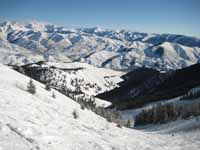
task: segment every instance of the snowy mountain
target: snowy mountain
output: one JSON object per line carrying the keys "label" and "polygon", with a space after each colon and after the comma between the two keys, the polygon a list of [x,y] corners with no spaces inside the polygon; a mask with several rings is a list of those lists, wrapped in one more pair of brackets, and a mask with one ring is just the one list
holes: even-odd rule
{"label": "snowy mountain", "polygon": [[62,62],[78,61],[87,63],[99,67],[104,67],[122,70],[130,70],[144,66],[161,70],[179,69],[196,63],[200,60],[200,38],[192,37],[182,35],[164,34],[151,34],[127,31],[123,30],[108,30],[97,28],[83,28],[73,29],[46,23],[36,22],[23,23],[7,21],[0,24],[0,52],[3,54],[0,58],[0,62],[7,64],[25,64],[43,60],[47,61]]}
{"label": "snowy mountain", "polygon": [[[36,88],[36,93],[32,94],[27,91],[27,86],[29,82],[29,78],[15,71],[4,65],[0,65],[0,145],[0,149],[5,150],[26,150],[30,149],[35,150],[62,150],[66,149],[71,150],[95,150],[116,150],[151,149],[166,150],[170,149],[175,150],[192,148],[194,150],[198,150],[200,144],[199,139],[200,137],[199,130],[196,130],[188,132],[182,132],[172,135],[166,132],[164,134],[159,131],[153,132],[147,132],[140,130],[130,129],[123,127],[122,128],[116,127],[116,124],[108,122],[103,118],[86,109],[82,110],[79,104],[55,90],[49,91],[46,90],[44,85],[34,80],[33,83]],[[178,122],[182,126],[177,126],[176,122],[169,126],[168,124],[168,130],[173,129],[175,132],[187,126],[200,122],[197,120],[190,120]],[[52,97],[52,92],[55,92],[55,98]],[[74,117],[74,113],[75,111],[78,117]]]}

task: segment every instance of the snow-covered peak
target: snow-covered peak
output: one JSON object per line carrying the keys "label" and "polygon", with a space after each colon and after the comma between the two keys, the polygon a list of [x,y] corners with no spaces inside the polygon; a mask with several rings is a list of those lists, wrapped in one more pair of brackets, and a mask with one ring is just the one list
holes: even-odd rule
{"label": "snow-covered peak", "polygon": [[35,21],[30,21],[32,22],[25,23],[24,26],[29,29],[32,30],[41,31],[45,31],[46,30],[46,26],[49,25],[47,23]]}
{"label": "snow-covered peak", "polygon": [[19,23],[15,21],[3,21],[5,22],[1,22],[0,25],[0,32],[4,32],[7,33],[17,30],[27,30],[25,26],[24,28],[24,25]]}
{"label": "snow-covered peak", "polygon": [[80,31],[90,34],[94,34],[99,32],[103,32],[104,30],[99,27],[93,27],[91,28],[79,28]]}
{"label": "snow-covered peak", "polygon": [[[154,68],[159,70],[178,69],[198,62],[200,58],[200,39],[183,35],[165,34],[152,34],[140,32],[135,32],[123,30],[112,30],[102,29],[98,27],[90,28],[81,28],[77,29],[69,28],[48,23],[34,21],[34,22],[23,23],[15,22],[5,22],[0,24],[0,37],[1,43],[5,41],[7,45],[16,45],[20,48],[26,49],[27,53],[31,51],[43,58],[42,60],[50,61],[65,62],[71,60],[85,62],[98,67],[105,67],[122,70],[131,70],[143,66]],[[9,55],[11,49],[8,49],[8,55]],[[26,55],[23,51],[22,56]],[[19,57],[15,55],[11,57]],[[30,62],[29,60],[24,62]]]}

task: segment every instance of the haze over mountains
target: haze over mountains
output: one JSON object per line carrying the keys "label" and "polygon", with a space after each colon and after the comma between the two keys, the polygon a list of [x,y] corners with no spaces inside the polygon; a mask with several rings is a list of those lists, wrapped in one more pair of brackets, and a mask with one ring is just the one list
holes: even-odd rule
{"label": "haze over mountains", "polygon": [[120,70],[131,70],[143,66],[163,71],[183,68],[199,62],[200,58],[200,38],[181,35],[165,34],[152,34],[119,30],[106,30],[98,28],[87,28],[71,29],[60,26],[38,22],[22,23],[11,21],[6,21],[1,23],[0,24],[0,50],[1,54],[0,58],[0,62],[6,64],[26,64],[43,60],[61,62],[68,62],[75,61],[84,62],[99,67],[105,67]]}

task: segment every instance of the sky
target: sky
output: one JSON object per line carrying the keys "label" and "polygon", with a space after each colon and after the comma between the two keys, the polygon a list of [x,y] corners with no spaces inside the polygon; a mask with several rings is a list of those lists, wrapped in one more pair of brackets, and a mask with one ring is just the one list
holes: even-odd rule
{"label": "sky", "polygon": [[98,27],[106,29],[121,29],[144,32],[155,33],[167,33],[182,34],[200,37],[200,0],[0,0],[0,18],[1,20],[5,19],[19,21],[30,21],[34,20],[53,23],[70,27]]}

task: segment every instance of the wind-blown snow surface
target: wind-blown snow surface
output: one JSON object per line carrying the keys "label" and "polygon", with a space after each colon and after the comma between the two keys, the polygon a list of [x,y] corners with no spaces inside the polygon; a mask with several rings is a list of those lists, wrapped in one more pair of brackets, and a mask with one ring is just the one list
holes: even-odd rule
{"label": "wind-blown snow surface", "polygon": [[[39,59],[41,60],[65,62],[73,60],[84,62],[100,67],[104,67],[123,70],[131,70],[143,66],[154,68],[160,70],[178,69],[197,63],[200,59],[200,38],[192,37],[182,35],[164,34],[151,34],[121,30],[120,31],[110,30],[104,30],[97,28],[91,28],[71,29],[50,24],[37,22],[23,23],[22,23],[8,21],[0,23],[0,47],[7,50],[7,53],[4,52],[0,58],[0,63],[5,63],[16,64],[14,63],[25,64],[35,62]],[[18,52],[22,49],[21,53]]]}
{"label": "wind-blown snow surface", "polygon": [[[31,150],[29,149],[53,150],[111,150],[158,149],[162,150],[173,149],[175,150],[192,148],[194,150],[198,150],[200,146],[200,132],[198,131],[190,133],[175,134],[175,136],[149,132],[138,131],[133,129],[119,128],[113,123],[109,123],[104,119],[88,110],[82,110],[79,104],[54,90],[56,96],[55,100],[51,97],[52,93],[44,89],[44,85],[34,81],[37,91],[35,95],[29,94],[26,90],[27,83],[29,82],[29,78],[5,66],[0,65],[0,142],[0,150]],[[72,115],[73,110],[77,111],[80,116],[75,120]]]}

